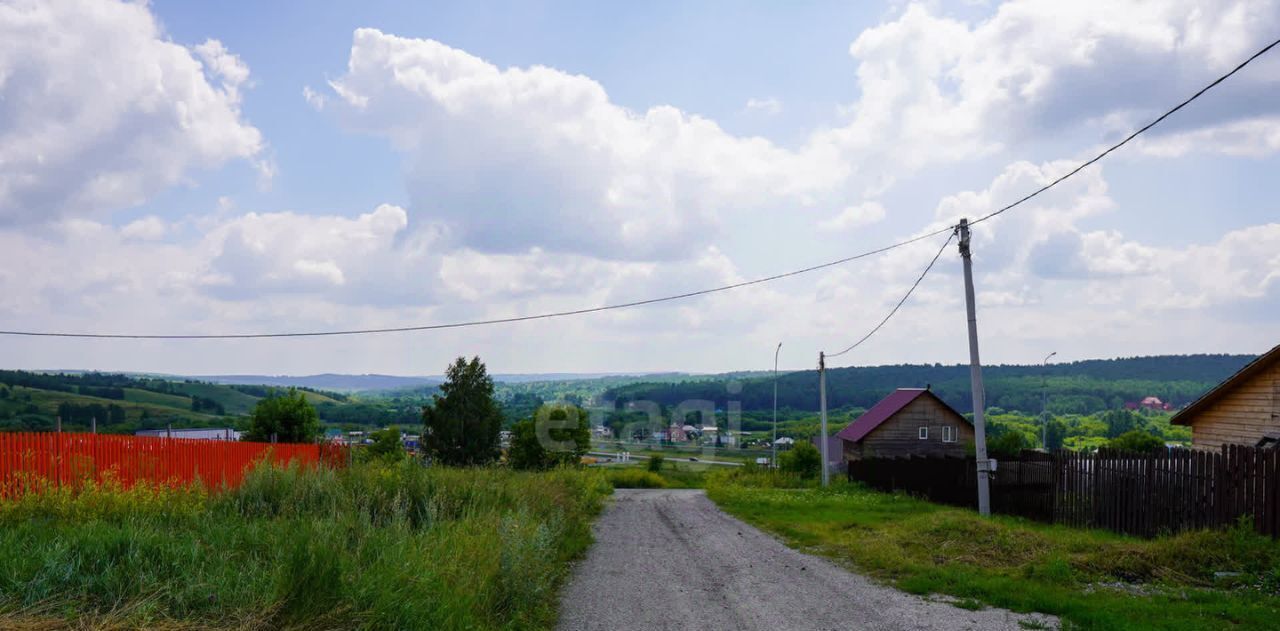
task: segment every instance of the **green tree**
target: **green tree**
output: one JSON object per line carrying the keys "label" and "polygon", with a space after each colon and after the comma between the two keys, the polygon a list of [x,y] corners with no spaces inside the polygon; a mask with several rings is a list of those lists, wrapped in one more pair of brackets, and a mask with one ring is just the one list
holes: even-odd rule
{"label": "green tree", "polygon": [[446,381],[439,386],[442,395],[433,395],[433,403],[423,409],[423,443],[425,452],[437,462],[450,465],[474,465],[487,463],[495,459],[499,451],[499,433],[502,421],[500,409],[494,398],[494,383],[480,359],[475,357],[468,361],[460,356],[446,371]]}
{"label": "green tree", "polygon": [[820,473],[821,465],[821,455],[816,447],[808,442],[801,442],[779,456],[779,466],[782,471],[799,474],[802,479],[812,479]]}
{"label": "green tree", "polygon": [[1164,448],[1164,441],[1160,438],[1140,429],[1134,429],[1110,440],[1107,444],[1108,448],[1126,451],[1145,453]]}
{"label": "green tree", "polygon": [[269,442],[274,435],[277,442],[288,443],[305,443],[314,441],[320,435],[320,424],[317,412],[301,392],[291,388],[285,393],[276,392],[258,401],[251,415],[249,430],[242,436],[243,440],[257,442]]}
{"label": "green tree", "polygon": [[1017,457],[1023,450],[1033,448],[1033,444],[1022,431],[1006,431],[988,442],[987,449],[989,457],[1010,459]]}
{"label": "green tree", "polygon": [[655,454],[649,458],[646,467],[648,471],[658,473],[662,470],[665,460],[662,455]]}
{"label": "green tree", "polygon": [[511,443],[507,453],[508,463],[512,468],[528,470],[545,468],[547,462],[546,451],[538,440],[535,426],[532,418],[513,424]]}
{"label": "green tree", "polygon": [[532,418],[516,424],[513,428],[512,442],[508,452],[508,462],[512,467],[522,469],[541,469],[563,464],[577,464],[590,448],[590,430],[587,412],[578,406],[570,404],[547,404],[537,409]]}
{"label": "green tree", "polygon": [[1048,419],[1045,435],[1046,439],[1045,449],[1051,451],[1062,448],[1067,434],[1067,425],[1058,419]]}
{"label": "green tree", "polygon": [[370,434],[372,442],[365,450],[367,460],[377,460],[385,462],[397,462],[403,460],[407,455],[401,439],[401,433],[398,427],[393,426],[383,430],[375,431]]}
{"label": "green tree", "polygon": [[1142,428],[1143,424],[1143,418],[1138,414],[1129,410],[1109,410],[1102,414],[1100,420],[1107,425],[1106,438],[1115,438],[1133,430]]}

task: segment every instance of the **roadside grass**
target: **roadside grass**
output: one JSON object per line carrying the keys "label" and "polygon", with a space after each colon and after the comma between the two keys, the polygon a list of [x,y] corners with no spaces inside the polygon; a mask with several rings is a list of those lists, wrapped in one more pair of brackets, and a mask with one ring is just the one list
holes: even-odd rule
{"label": "roadside grass", "polygon": [[667,482],[660,474],[643,469],[632,467],[620,467],[607,471],[606,477],[614,488],[644,489],[667,488]]}
{"label": "roadside grass", "polygon": [[1069,629],[1174,629],[1275,628],[1280,622],[1280,544],[1254,534],[1246,524],[1228,531],[1196,531],[1147,541],[1100,531],[1046,525],[1012,517],[981,518],[972,511],[938,505],[902,495],[881,493],[841,481],[824,490],[772,472],[717,472],[708,477],[708,495],[727,512],[784,538],[792,546],[832,558],[914,594],[949,594],[970,607],[978,604],[1060,616]]}
{"label": "roadside grass", "polygon": [[570,560],[590,546],[590,522],[610,489],[602,474],[588,469],[527,473],[498,469],[422,468],[412,462],[393,466],[365,465],[342,471],[257,467],[240,488],[213,495],[194,488],[137,487],[125,490],[111,483],[74,492],[64,489],[0,503],[0,628],[471,629],[534,629],[554,626],[558,589]]}
{"label": "roadside grass", "polygon": [[714,465],[701,465],[697,463],[683,463],[665,462],[660,472],[647,471],[645,460],[621,465],[610,465],[601,468],[606,472],[607,478],[614,488],[667,488],[692,489],[704,487],[708,470]]}

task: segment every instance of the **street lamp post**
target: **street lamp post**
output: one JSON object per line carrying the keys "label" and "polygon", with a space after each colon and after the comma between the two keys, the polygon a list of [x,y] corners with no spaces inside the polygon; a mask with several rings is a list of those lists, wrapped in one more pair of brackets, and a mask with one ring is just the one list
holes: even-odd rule
{"label": "street lamp post", "polygon": [[779,342],[775,351],[774,379],[773,388],[773,435],[771,443],[771,457],[770,466],[776,468],[777,464],[776,456],[777,426],[777,386],[778,358],[782,344],[783,343]]}
{"label": "street lamp post", "polygon": [[1047,411],[1047,363],[1049,359],[1056,355],[1056,351],[1047,355],[1042,362],[1042,410],[1041,414],[1042,422],[1042,444],[1047,452],[1048,451],[1047,436],[1047,426],[1048,422]]}

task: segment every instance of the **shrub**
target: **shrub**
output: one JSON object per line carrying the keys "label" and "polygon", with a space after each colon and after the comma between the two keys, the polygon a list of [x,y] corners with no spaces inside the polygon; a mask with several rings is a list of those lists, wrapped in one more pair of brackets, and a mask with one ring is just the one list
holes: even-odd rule
{"label": "shrub", "polygon": [[1112,449],[1134,452],[1145,453],[1164,448],[1164,441],[1158,437],[1139,429],[1135,429],[1126,432],[1108,441],[1107,446]]}
{"label": "shrub", "polygon": [[665,460],[663,456],[655,454],[656,455],[651,456],[646,464],[646,469],[651,472],[657,473],[662,470]]}
{"label": "shrub", "polygon": [[398,427],[393,426],[384,430],[376,431],[371,434],[372,443],[364,451],[366,458],[379,460],[393,463],[404,459],[408,456],[401,439],[401,433]]}
{"label": "shrub", "polygon": [[820,473],[821,465],[821,456],[817,448],[809,442],[795,444],[793,448],[785,452],[779,456],[779,464],[782,471],[799,475],[802,479],[812,479]]}
{"label": "shrub", "polygon": [[988,441],[987,448],[988,456],[992,458],[1005,459],[1011,459],[1016,457],[1024,450],[1031,449],[1035,446],[1021,431],[1011,430],[1003,433]]}

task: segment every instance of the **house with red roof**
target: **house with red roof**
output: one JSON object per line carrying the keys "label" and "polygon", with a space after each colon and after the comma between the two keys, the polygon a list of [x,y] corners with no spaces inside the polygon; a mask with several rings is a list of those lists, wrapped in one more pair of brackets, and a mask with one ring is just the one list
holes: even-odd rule
{"label": "house with red roof", "polygon": [[914,455],[965,456],[974,441],[974,430],[970,421],[926,388],[900,388],[876,404],[837,434],[843,442],[844,460],[851,460],[876,457],[893,457]]}

